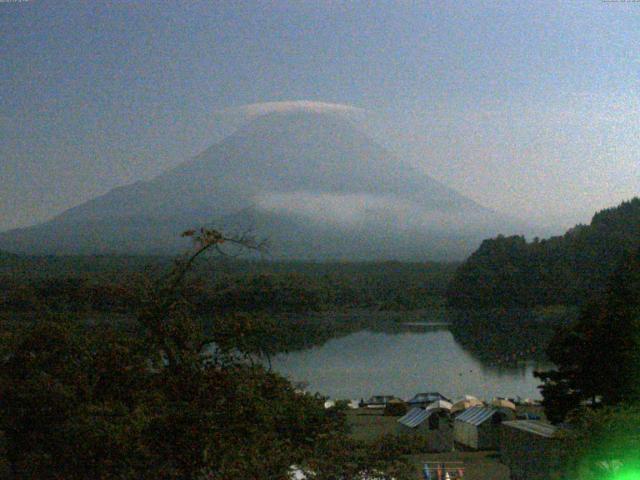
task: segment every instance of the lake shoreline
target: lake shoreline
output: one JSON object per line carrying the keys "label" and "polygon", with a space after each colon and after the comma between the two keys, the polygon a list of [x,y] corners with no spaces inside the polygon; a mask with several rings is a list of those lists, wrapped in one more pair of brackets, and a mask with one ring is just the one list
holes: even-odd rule
{"label": "lake shoreline", "polygon": [[[510,358],[508,362],[492,362],[468,349],[457,339],[451,322],[442,322],[442,312],[437,312],[437,317],[428,318],[423,311],[421,325],[405,325],[410,322],[390,321],[388,313],[369,316],[368,311],[341,315],[341,319],[358,317],[358,328],[328,337],[307,347],[279,354],[271,358],[273,369],[294,381],[309,382],[309,390],[331,398],[348,399],[368,398],[373,395],[394,395],[403,398],[425,391],[439,391],[449,397],[471,394],[484,398],[491,398],[495,396],[531,398],[539,398],[538,381],[533,376],[534,370],[551,368],[551,364],[536,356]],[[324,322],[337,322],[324,313]],[[402,318],[395,314],[391,318]]]}

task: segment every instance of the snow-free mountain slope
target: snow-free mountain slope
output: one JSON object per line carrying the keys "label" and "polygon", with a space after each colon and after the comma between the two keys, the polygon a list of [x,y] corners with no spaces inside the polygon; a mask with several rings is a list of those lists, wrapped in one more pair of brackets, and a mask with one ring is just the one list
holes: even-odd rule
{"label": "snow-free mountain slope", "polygon": [[232,230],[252,228],[256,234],[271,237],[275,256],[314,258],[419,258],[460,256],[472,249],[481,237],[498,233],[507,220],[439,183],[381,147],[343,116],[328,113],[308,112],[288,112],[263,114],[198,156],[151,180],[121,187],[69,210],[41,225],[0,234],[0,247],[10,250],[34,253],[172,253],[185,246],[178,236],[183,229],[211,222]]}

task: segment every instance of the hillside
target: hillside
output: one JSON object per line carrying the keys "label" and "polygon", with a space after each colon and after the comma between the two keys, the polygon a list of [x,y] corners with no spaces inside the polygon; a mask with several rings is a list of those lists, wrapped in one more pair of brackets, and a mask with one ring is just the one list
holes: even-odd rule
{"label": "hillside", "polygon": [[173,254],[184,249],[187,244],[178,236],[186,229],[209,223],[229,231],[253,231],[257,236],[271,239],[273,257],[296,259],[461,259],[474,249],[482,238],[515,229],[510,220],[447,188],[380,146],[345,118],[333,114],[304,112],[263,114],[198,156],[151,180],[119,187],[102,196],[70,209],[50,221],[32,227],[0,233],[0,249],[31,254]]}
{"label": "hillside", "polygon": [[522,236],[500,237],[484,241],[476,252],[460,266],[448,289],[447,297],[450,305],[463,308],[506,306],[530,307],[538,305],[569,304],[581,303],[587,295],[594,295],[606,287],[607,279],[627,252],[632,251],[640,246],[640,198],[635,198],[618,206],[596,213],[589,225],[579,225],[569,230],[562,236],[528,242]]}

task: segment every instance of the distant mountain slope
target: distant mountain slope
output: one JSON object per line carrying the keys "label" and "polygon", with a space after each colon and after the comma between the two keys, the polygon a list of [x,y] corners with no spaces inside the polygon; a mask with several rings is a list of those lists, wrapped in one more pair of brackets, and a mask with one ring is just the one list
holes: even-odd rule
{"label": "distant mountain slope", "polygon": [[459,258],[469,252],[480,239],[509,227],[510,221],[442,185],[386,151],[342,117],[326,113],[291,112],[264,114],[196,157],[151,180],[121,187],[67,211],[46,223],[0,234],[0,247],[11,251],[35,253],[174,253],[186,245],[178,236],[185,229],[210,223],[231,230],[252,229],[257,235],[271,239],[273,256],[291,258],[343,258],[360,259]]}
{"label": "distant mountain slope", "polygon": [[606,287],[607,280],[626,253],[634,251],[640,247],[640,198],[635,198],[614,208],[607,209],[595,214],[589,226],[579,225],[568,231],[565,235],[529,243],[521,236],[505,237],[501,236],[485,241],[458,270],[448,289],[448,300],[451,305],[466,308],[506,306],[526,306],[560,304],[574,304],[600,292]]}

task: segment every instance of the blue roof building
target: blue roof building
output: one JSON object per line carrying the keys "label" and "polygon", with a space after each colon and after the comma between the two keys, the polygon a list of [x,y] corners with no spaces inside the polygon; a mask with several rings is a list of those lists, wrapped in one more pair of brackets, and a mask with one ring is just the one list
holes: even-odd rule
{"label": "blue roof building", "polygon": [[478,406],[467,409],[455,419],[453,436],[455,443],[464,449],[479,450],[494,450],[498,448],[500,437],[500,425],[503,421],[515,419],[515,413],[509,409],[481,407]]}
{"label": "blue roof building", "polygon": [[[453,447],[453,438],[450,417],[448,413],[436,410],[427,410],[415,407],[398,420],[399,428],[399,433],[409,435],[415,435],[420,436],[420,441],[422,445],[426,446],[426,450],[432,452],[440,452],[451,451]],[[406,439],[409,442],[414,441],[410,437]]]}
{"label": "blue roof building", "polygon": [[428,392],[424,393],[418,393],[411,399],[407,403],[412,406],[420,406],[425,407],[430,404],[439,400],[443,400],[449,402],[451,401],[443,395],[438,392]]}

